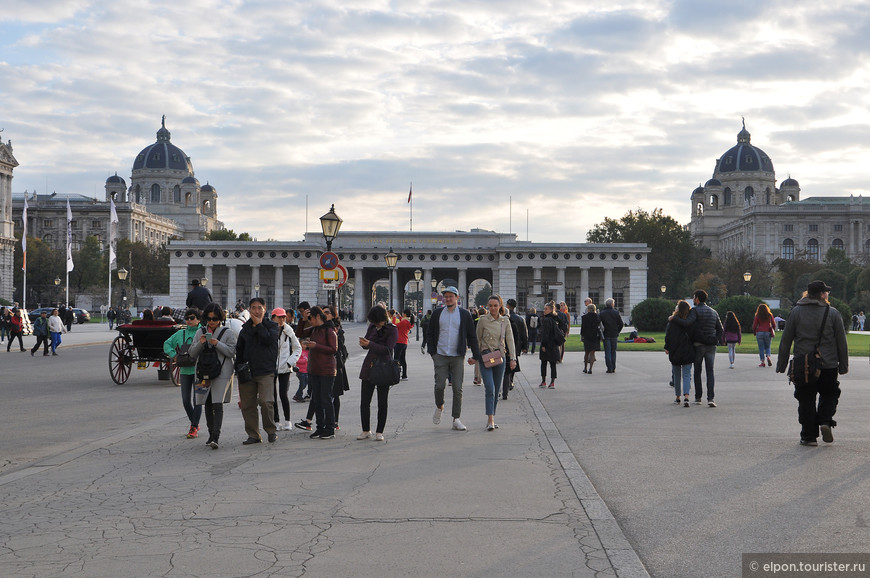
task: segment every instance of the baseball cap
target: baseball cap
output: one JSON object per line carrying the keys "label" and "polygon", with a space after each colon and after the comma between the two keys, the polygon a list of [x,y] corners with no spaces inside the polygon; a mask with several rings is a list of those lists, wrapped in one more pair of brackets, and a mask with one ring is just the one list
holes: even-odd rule
{"label": "baseball cap", "polygon": [[452,293],[457,296],[458,296],[458,289],[454,286],[448,286],[442,290],[442,294],[447,293]]}
{"label": "baseball cap", "polygon": [[273,316],[277,316],[279,317],[286,316],[286,311],[282,308],[278,307],[272,310],[271,315]]}

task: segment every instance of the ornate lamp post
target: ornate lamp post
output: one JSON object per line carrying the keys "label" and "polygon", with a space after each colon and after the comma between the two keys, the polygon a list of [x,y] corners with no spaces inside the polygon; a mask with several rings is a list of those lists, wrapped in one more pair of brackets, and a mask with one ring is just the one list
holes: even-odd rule
{"label": "ornate lamp post", "polygon": [[662,298],[665,298],[665,294],[667,289],[666,285],[662,285],[660,288],[661,294],[662,294]]}
{"label": "ornate lamp post", "polygon": [[431,281],[431,294],[433,295],[431,298],[432,309],[434,310],[435,306],[437,302],[437,298],[436,293],[438,282],[434,277]]}
{"label": "ornate lamp post", "polygon": [[[57,287],[59,286],[61,281],[59,277],[56,277],[54,281],[55,286]],[[56,288],[56,295],[58,290]],[[57,302],[57,299],[56,300]]]}
{"label": "ornate lamp post", "polygon": [[203,277],[200,281],[202,286],[204,287],[208,285],[207,284],[209,280],[207,277]]}
{"label": "ornate lamp post", "polygon": [[396,302],[394,294],[392,278],[393,278],[393,271],[395,270],[399,256],[390,248],[389,252],[384,258],[389,271],[390,279],[390,306],[393,310],[396,308],[395,304]]}
{"label": "ornate lamp post", "polygon": [[751,272],[746,271],[743,275],[744,283],[744,295],[749,296],[749,283],[751,279],[752,275]]}
{"label": "ornate lamp post", "polygon": [[289,291],[291,298],[291,308],[295,309],[295,296],[294,298],[295,292],[295,288],[290,288]]}
{"label": "ornate lamp post", "polygon": [[254,285],[255,295],[257,297],[259,297],[260,288],[261,288],[260,284],[258,283]]}
{"label": "ornate lamp post", "polygon": [[[343,222],[341,218],[335,213],[334,204],[332,204],[329,212],[320,217],[320,219],[323,235],[326,242],[326,248],[327,252],[331,251],[332,243],[339,231]],[[330,291],[328,300],[330,305],[335,305],[335,291]]]}
{"label": "ornate lamp post", "polygon": [[118,269],[117,273],[118,277],[121,282],[121,290],[122,304],[122,308],[126,306],[126,302],[127,298],[126,293],[126,284],[124,283],[128,276],[128,271],[122,267],[121,269]]}

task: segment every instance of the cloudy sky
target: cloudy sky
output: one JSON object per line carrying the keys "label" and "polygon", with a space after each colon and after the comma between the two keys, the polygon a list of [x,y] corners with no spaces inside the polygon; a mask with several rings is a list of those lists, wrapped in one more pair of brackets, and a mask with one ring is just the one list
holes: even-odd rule
{"label": "cloudy sky", "polygon": [[306,196],[309,204],[308,230],[320,230],[316,219],[334,203],[346,230],[409,230],[408,188],[414,182],[414,230],[490,229],[518,234],[533,241],[578,242],[606,216],[619,217],[630,209],[660,207],[682,222],[688,221],[691,189],[710,178],[716,159],[734,144],[744,116],[753,142],[771,156],[780,182],[790,174],[801,183],[803,197],[868,193],[870,136],[870,9],[867,1],[706,1],[382,0],[196,0],[176,1],[0,0],[0,137],[12,142],[18,162],[12,190],[104,196],[104,179],[116,172],[128,181],[136,154],[154,141],[164,113],[175,144],[191,157],[197,178],[217,187],[219,216],[228,227],[264,239],[299,240],[306,226]]}

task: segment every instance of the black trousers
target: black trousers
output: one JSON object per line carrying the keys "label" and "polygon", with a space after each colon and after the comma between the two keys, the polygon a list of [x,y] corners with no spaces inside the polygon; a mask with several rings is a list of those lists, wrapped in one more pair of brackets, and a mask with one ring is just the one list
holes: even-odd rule
{"label": "black trousers", "polygon": [[407,377],[407,368],[406,355],[408,344],[395,343],[394,352],[394,356],[396,361],[398,361],[402,370],[402,377],[405,378]]}
{"label": "black trousers", "polygon": [[210,395],[206,400],[204,413],[205,413],[207,428],[209,435],[214,441],[218,441],[220,436],[223,418],[224,409],[222,403],[213,403]]}
{"label": "black trousers", "polygon": [[22,339],[22,332],[17,332],[19,333],[14,333],[10,334],[7,345],[7,352],[9,352],[13,342],[13,340],[17,337],[21,351],[25,350]]}
{"label": "black trousers", "polygon": [[276,401],[274,405],[274,421],[278,423],[279,419],[278,400],[280,399],[281,406],[283,410],[284,416],[286,421],[290,421],[290,416],[289,389],[289,382],[290,372],[286,373],[281,373],[276,375],[275,384],[276,391],[274,396]]}
{"label": "black trousers", "polygon": [[798,400],[798,416],[801,427],[801,439],[808,440],[816,440],[819,435],[819,425],[837,425],[832,416],[835,415],[841,391],[839,387],[838,370],[834,369],[822,369],[820,377],[815,384],[795,387],[794,397]]}
{"label": "black trousers", "polygon": [[541,359],[541,369],[542,381],[546,381],[547,370],[547,366],[549,363],[550,369],[551,379],[553,380],[557,379],[556,360]]}
{"label": "black trousers", "polygon": [[386,422],[388,410],[388,398],[390,386],[380,385],[375,385],[370,382],[363,380],[361,384],[361,400],[360,405],[362,431],[370,431],[370,407],[375,389],[377,389],[378,397],[378,403],[377,424],[376,433],[383,433]]}
{"label": "black trousers", "polygon": [[39,348],[42,343],[44,347],[44,355],[48,355],[49,353],[50,337],[43,335],[38,335],[37,340],[35,346],[31,349],[31,353],[35,353]]}

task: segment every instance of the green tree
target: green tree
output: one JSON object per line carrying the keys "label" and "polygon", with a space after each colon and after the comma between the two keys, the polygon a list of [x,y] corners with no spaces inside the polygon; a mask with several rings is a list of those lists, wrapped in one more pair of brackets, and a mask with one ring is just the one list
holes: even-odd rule
{"label": "green tree", "polygon": [[[56,250],[40,239],[28,236],[27,241],[27,308],[33,308],[34,303],[42,303],[57,302],[60,298],[59,288],[53,283],[56,278],[60,279],[62,285],[65,279],[66,265],[65,251]],[[24,272],[22,268],[22,250],[19,232],[15,246],[13,280],[16,289],[14,299],[23,303]]]}
{"label": "green tree", "polygon": [[475,296],[474,300],[474,304],[478,306],[482,306],[486,304],[492,294],[492,288],[487,285],[478,291]]}
{"label": "green tree", "polygon": [[635,305],[631,312],[631,322],[637,331],[660,332],[665,331],[668,321],[668,317],[674,312],[675,304],[673,301],[660,298],[649,298]]}
{"label": "green tree", "polygon": [[722,300],[715,308],[723,324],[728,311],[733,311],[739,321],[742,333],[751,333],[755,314],[758,305],[765,302],[760,298],[752,296],[736,295]]}
{"label": "green tree", "polygon": [[708,295],[708,304],[712,305],[717,303],[727,295],[727,288],[720,278],[712,273],[701,273],[693,282],[693,288],[706,291]]}
{"label": "green tree", "polygon": [[[806,288],[808,281],[799,282],[804,278],[809,279],[813,272],[822,268],[822,265],[816,261],[809,261],[805,259],[776,259],[772,264],[777,268],[774,291],[777,295],[794,300],[799,299],[802,293]],[[796,288],[801,287],[799,291]]]}
{"label": "green tree", "polygon": [[606,217],[603,223],[596,225],[587,235],[587,241],[593,243],[646,243],[652,250],[648,258],[647,295],[660,295],[660,285],[666,285],[668,295],[686,295],[690,293],[692,282],[702,270],[702,260],[709,255],[709,251],[696,245],[691,238],[689,231],[673,218],[664,214],[661,208],[656,208],[651,213],[639,208],[637,211],[630,211],[618,220]]}
{"label": "green tree", "polygon": [[70,292],[80,293],[91,287],[105,287],[108,283],[107,276],[102,273],[106,269],[102,265],[103,254],[100,242],[93,236],[87,236],[80,250],[73,254],[74,269],[70,274]]}
{"label": "green tree", "polygon": [[204,238],[204,240],[217,241],[252,241],[252,237],[246,232],[237,234],[231,229],[216,229],[209,232]]}
{"label": "green tree", "polygon": [[711,265],[721,280],[725,283],[728,296],[743,295],[747,287],[743,277],[746,272],[751,273],[751,279],[748,285],[749,295],[769,296],[773,294],[774,278],[771,265],[764,259],[744,249],[724,256],[713,261]]}

